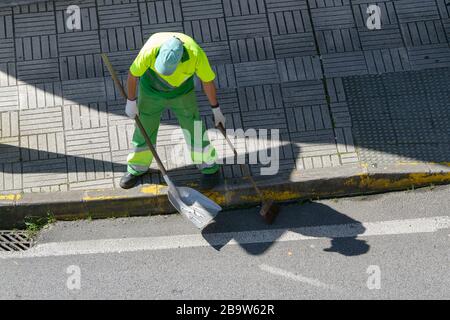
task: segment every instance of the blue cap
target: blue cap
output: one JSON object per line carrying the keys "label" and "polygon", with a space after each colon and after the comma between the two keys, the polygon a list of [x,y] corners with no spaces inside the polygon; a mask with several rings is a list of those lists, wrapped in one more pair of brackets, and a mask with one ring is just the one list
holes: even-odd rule
{"label": "blue cap", "polygon": [[164,42],[161,46],[157,57],[155,63],[155,68],[157,72],[163,75],[168,76],[174,73],[183,55],[183,43],[177,37],[172,37],[172,38]]}

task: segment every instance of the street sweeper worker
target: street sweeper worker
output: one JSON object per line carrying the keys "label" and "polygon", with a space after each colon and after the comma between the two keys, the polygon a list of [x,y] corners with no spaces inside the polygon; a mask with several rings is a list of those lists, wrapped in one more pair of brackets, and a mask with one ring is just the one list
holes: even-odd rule
{"label": "street sweeper worker", "polygon": [[[125,111],[128,117],[133,118],[138,115],[153,144],[155,146],[161,115],[167,107],[175,114],[184,133],[185,138],[190,151],[192,160],[203,174],[208,175],[215,174],[219,169],[216,152],[205,135],[205,127],[200,118],[194,87],[194,74],[199,78],[212,109],[216,126],[220,124],[225,125],[225,118],[220,109],[217,99],[214,81],[215,75],[203,50],[192,38],[182,33],[166,32],[154,33],[142,48],[129,69],[127,84],[128,96]],[[139,177],[147,172],[152,161],[153,157],[139,129],[136,127],[132,140],[133,150],[127,157],[127,173],[121,178],[120,187],[127,189],[135,186]],[[201,128],[201,139],[196,138],[199,134],[194,132],[196,126]],[[136,96],[137,81],[139,77],[139,97]]]}

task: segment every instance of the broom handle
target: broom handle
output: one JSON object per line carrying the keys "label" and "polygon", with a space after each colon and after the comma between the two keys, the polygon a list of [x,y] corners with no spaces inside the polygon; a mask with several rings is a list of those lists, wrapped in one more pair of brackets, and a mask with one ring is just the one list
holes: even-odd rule
{"label": "broom handle", "polygon": [[[263,199],[263,195],[262,193],[256,184],[256,183],[251,175],[250,171],[244,164],[240,164],[241,168],[242,171],[248,173],[246,176],[251,182],[255,190],[261,199]],[[231,142],[226,134],[226,130],[225,129],[221,123],[219,123],[216,127],[222,134],[233,151],[236,157],[238,156],[237,150]]]}
{"label": "broom handle", "polygon": [[[167,176],[167,172],[160,158],[149,137],[137,114],[134,119],[149,148],[155,159],[157,163],[158,167],[161,172],[163,176]],[[113,67],[110,62],[108,56],[105,54],[101,54],[102,58],[107,68],[108,69],[115,84],[124,98],[128,100],[127,95]]]}

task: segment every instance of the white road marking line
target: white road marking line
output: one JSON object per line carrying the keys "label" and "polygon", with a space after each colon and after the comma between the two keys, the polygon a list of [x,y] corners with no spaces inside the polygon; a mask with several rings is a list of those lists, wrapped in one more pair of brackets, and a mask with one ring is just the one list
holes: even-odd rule
{"label": "white road marking line", "polygon": [[278,268],[269,266],[265,264],[263,264],[259,266],[260,269],[269,273],[276,275],[293,280],[299,282],[305,283],[316,287],[327,289],[334,289],[334,287],[330,285],[324,283],[316,279],[308,278],[299,274],[295,274],[291,272]]}
{"label": "white road marking line", "polygon": [[208,234],[208,241],[200,234],[151,237],[137,238],[107,239],[44,243],[22,252],[14,252],[0,253],[0,259],[79,255],[161,250],[185,248],[249,244],[308,240],[326,238],[359,237],[407,234],[436,232],[441,229],[450,229],[450,216],[440,216],[436,217],[387,221],[336,225],[327,225],[287,229],[278,229]]}

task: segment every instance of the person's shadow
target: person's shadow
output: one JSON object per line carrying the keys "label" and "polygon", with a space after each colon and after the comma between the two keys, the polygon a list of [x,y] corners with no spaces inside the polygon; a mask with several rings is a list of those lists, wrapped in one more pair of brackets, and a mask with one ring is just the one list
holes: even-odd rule
{"label": "person's shadow", "polygon": [[321,238],[327,238],[331,239],[329,248],[323,250],[327,252],[335,252],[347,256],[355,256],[367,253],[370,247],[365,240],[358,239],[357,236],[365,231],[365,227],[359,222],[321,203],[306,203],[302,205],[288,205],[283,207],[273,225],[266,226],[259,215],[259,207],[243,211],[227,212],[220,213],[213,222],[203,229],[202,234],[205,240],[218,251],[230,241],[236,241],[244,250],[253,255],[258,255],[263,253],[272,246],[275,241],[283,237],[287,231],[294,232],[306,237]]}

